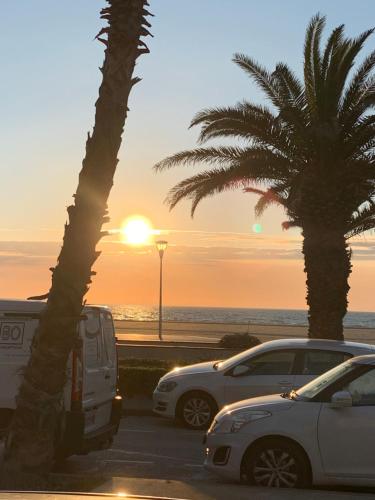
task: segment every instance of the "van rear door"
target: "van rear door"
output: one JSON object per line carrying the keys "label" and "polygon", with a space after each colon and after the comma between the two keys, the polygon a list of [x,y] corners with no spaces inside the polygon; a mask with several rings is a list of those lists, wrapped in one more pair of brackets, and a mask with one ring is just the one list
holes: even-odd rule
{"label": "van rear door", "polygon": [[0,379],[2,383],[0,397],[0,408],[8,408],[13,409],[17,406],[15,400],[22,378],[22,370],[26,365],[30,356],[32,342],[38,323],[38,319],[27,313],[23,314],[18,312],[14,314],[10,312],[0,316]]}
{"label": "van rear door", "polygon": [[104,356],[106,390],[111,401],[116,396],[117,386],[117,364],[116,341],[112,315],[109,311],[102,310],[100,314],[101,327],[103,336]]}
{"label": "van rear door", "polygon": [[108,365],[104,346],[104,342],[99,308],[91,307],[87,307],[84,311],[86,316],[86,320],[82,322],[83,328],[83,382],[82,405],[85,415],[85,434],[89,433],[106,426],[110,421],[113,395],[108,389]]}

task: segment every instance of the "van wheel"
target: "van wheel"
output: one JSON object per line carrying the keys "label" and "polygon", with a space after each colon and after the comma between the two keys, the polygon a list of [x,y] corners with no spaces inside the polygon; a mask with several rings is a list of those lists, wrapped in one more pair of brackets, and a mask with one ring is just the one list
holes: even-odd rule
{"label": "van wheel", "polygon": [[184,395],[180,401],[178,411],[178,416],[186,427],[197,430],[200,430],[208,428],[218,410],[215,402],[209,395],[203,392],[195,391]]}
{"label": "van wheel", "polygon": [[289,441],[276,438],[270,438],[262,441],[248,450],[244,457],[241,469],[241,476],[251,484],[259,486],[263,486],[283,488],[301,488],[310,486],[311,482],[310,464],[303,451],[298,446]]}

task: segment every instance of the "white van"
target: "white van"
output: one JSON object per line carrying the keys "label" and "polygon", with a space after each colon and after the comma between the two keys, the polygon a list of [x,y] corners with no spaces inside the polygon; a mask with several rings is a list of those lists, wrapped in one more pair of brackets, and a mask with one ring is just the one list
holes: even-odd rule
{"label": "white van", "polygon": [[[67,369],[67,380],[64,392],[65,415],[58,442],[57,456],[64,457],[74,454],[85,454],[91,451],[109,447],[118,429],[122,407],[122,399],[117,390],[118,369],[117,364],[116,341],[112,316],[109,308],[102,306],[89,306],[84,307],[78,327],[79,333],[76,347],[72,350]],[[4,430],[10,422],[16,404],[15,400],[22,377],[22,368],[26,365],[30,355],[32,340],[42,312],[47,303],[40,301],[10,300],[0,300],[0,378],[3,382],[0,388],[0,428]]]}

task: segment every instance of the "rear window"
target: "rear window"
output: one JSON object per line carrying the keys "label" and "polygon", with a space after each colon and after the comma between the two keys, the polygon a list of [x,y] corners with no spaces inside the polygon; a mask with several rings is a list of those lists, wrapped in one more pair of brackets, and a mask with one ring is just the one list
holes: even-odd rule
{"label": "rear window", "polygon": [[103,334],[104,351],[108,361],[111,363],[115,363],[116,359],[115,334],[112,316],[109,312],[102,312],[100,315],[101,322]]}
{"label": "rear window", "polygon": [[85,365],[89,368],[95,368],[101,365],[101,332],[99,315],[91,312],[87,314],[87,318],[84,322],[85,334],[85,343],[84,341],[85,349]]}
{"label": "rear window", "polygon": [[304,353],[302,371],[302,375],[319,375],[331,369],[352,357],[349,353],[333,351],[313,350],[303,352]]}

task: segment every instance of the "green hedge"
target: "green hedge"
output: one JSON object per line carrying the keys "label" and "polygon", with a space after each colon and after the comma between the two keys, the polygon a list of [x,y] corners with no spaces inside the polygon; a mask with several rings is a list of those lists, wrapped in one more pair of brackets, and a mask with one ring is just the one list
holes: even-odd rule
{"label": "green hedge", "polygon": [[119,389],[122,396],[125,397],[144,396],[149,397],[151,396],[160,378],[169,371],[169,369],[158,367],[132,366],[120,366],[119,373]]}
{"label": "green hedge", "polygon": [[157,368],[163,368],[161,369],[172,370],[176,366],[180,366],[188,364],[186,362],[180,362],[176,360],[171,361],[165,360],[152,359],[132,358],[124,359],[119,361],[119,366],[128,368],[131,367]]}

